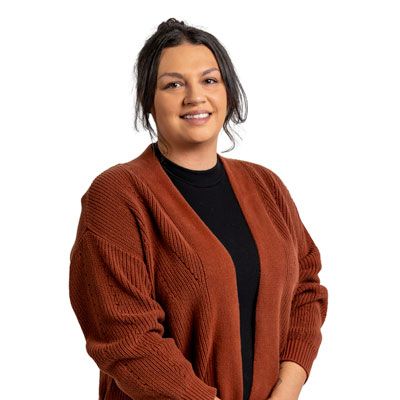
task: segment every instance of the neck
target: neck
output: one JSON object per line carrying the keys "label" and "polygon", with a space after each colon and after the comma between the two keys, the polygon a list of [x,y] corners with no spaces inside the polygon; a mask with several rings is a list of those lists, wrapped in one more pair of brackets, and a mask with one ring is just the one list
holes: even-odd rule
{"label": "neck", "polygon": [[156,141],[155,145],[163,156],[174,163],[182,167],[192,170],[199,170],[197,171],[207,170],[212,168],[216,165],[217,161],[217,156],[216,145],[211,150],[209,145],[208,148],[199,146],[195,148],[193,146],[189,147],[179,148],[176,145],[171,151],[171,146],[167,149],[160,141]]}

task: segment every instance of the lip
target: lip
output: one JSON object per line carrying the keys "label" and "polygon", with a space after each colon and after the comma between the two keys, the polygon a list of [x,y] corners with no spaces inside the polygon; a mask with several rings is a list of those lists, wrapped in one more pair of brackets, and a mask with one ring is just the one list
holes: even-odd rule
{"label": "lip", "polygon": [[183,116],[188,114],[193,115],[198,114],[207,113],[211,114],[211,112],[207,110],[203,110],[201,109],[199,110],[194,110],[186,112],[180,115],[181,118],[183,118]]}
{"label": "lip", "polygon": [[212,115],[213,114],[211,114],[207,116],[209,117],[197,119],[199,118],[186,119],[182,117],[181,118],[184,122],[189,124],[193,126],[200,126],[206,124],[210,119]]}

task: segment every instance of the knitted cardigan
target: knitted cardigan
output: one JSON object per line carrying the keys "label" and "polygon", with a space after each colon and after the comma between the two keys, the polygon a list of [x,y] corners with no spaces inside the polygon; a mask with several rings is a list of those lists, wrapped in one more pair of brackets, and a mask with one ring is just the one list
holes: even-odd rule
{"label": "knitted cardigan", "polygon": [[[224,400],[242,400],[243,393],[239,305],[234,264],[227,250],[182,196],[163,169],[150,144],[136,159],[111,166],[95,177],[81,199],[82,209],[70,257],[69,293],[71,304],[85,338],[87,352],[99,368],[99,400],[157,399],[214,400],[215,395]],[[260,264],[260,277],[255,318],[254,369],[250,400],[266,400],[279,378],[280,361],[291,360],[302,366],[307,373],[307,381],[322,340],[321,328],[327,315],[328,291],[317,276],[321,268],[320,252],[302,222],[297,208],[285,184],[271,169],[252,162],[224,157],[218,154],[257,246]]]}

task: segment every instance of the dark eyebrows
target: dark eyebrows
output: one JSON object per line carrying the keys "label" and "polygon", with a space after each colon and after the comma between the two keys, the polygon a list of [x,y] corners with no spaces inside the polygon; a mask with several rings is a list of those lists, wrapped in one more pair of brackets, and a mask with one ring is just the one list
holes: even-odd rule
{"label": "dark eyebrows", "polygon": [[[183,79],[183,75],[177,72],[166,72],[168,73],[164,73],[157,78],[157,80],[165,76],[168,76],[175,77]],[[215,67],[212,67],[202,72],[201,76],[203,76],[214,70],[219,71],[219,69]]]}

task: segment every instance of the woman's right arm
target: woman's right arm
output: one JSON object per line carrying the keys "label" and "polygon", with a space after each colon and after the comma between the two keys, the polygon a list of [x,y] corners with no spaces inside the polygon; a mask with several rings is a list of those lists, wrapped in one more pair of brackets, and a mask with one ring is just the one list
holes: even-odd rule
{"label": "woman's right arm", "polygon": [[118,167],[108,170],[96,178],[82,199],[82,213],[78,225],[77,236],[70,255],[69,295],[71,303],[86,340],[86,350],[101,370],[114,379],[120,389],[129,396],[138,400],[154,398],[214,399],[218,389],[208,385],[196,375],[190,362],[185,357],[172,338],[163,336],[165,312],[153,295],[153,287],[151,275],[140,251],[141,245],[137,221],[139,217],[135,199],[131,199],[133,190],[125,171]]}

